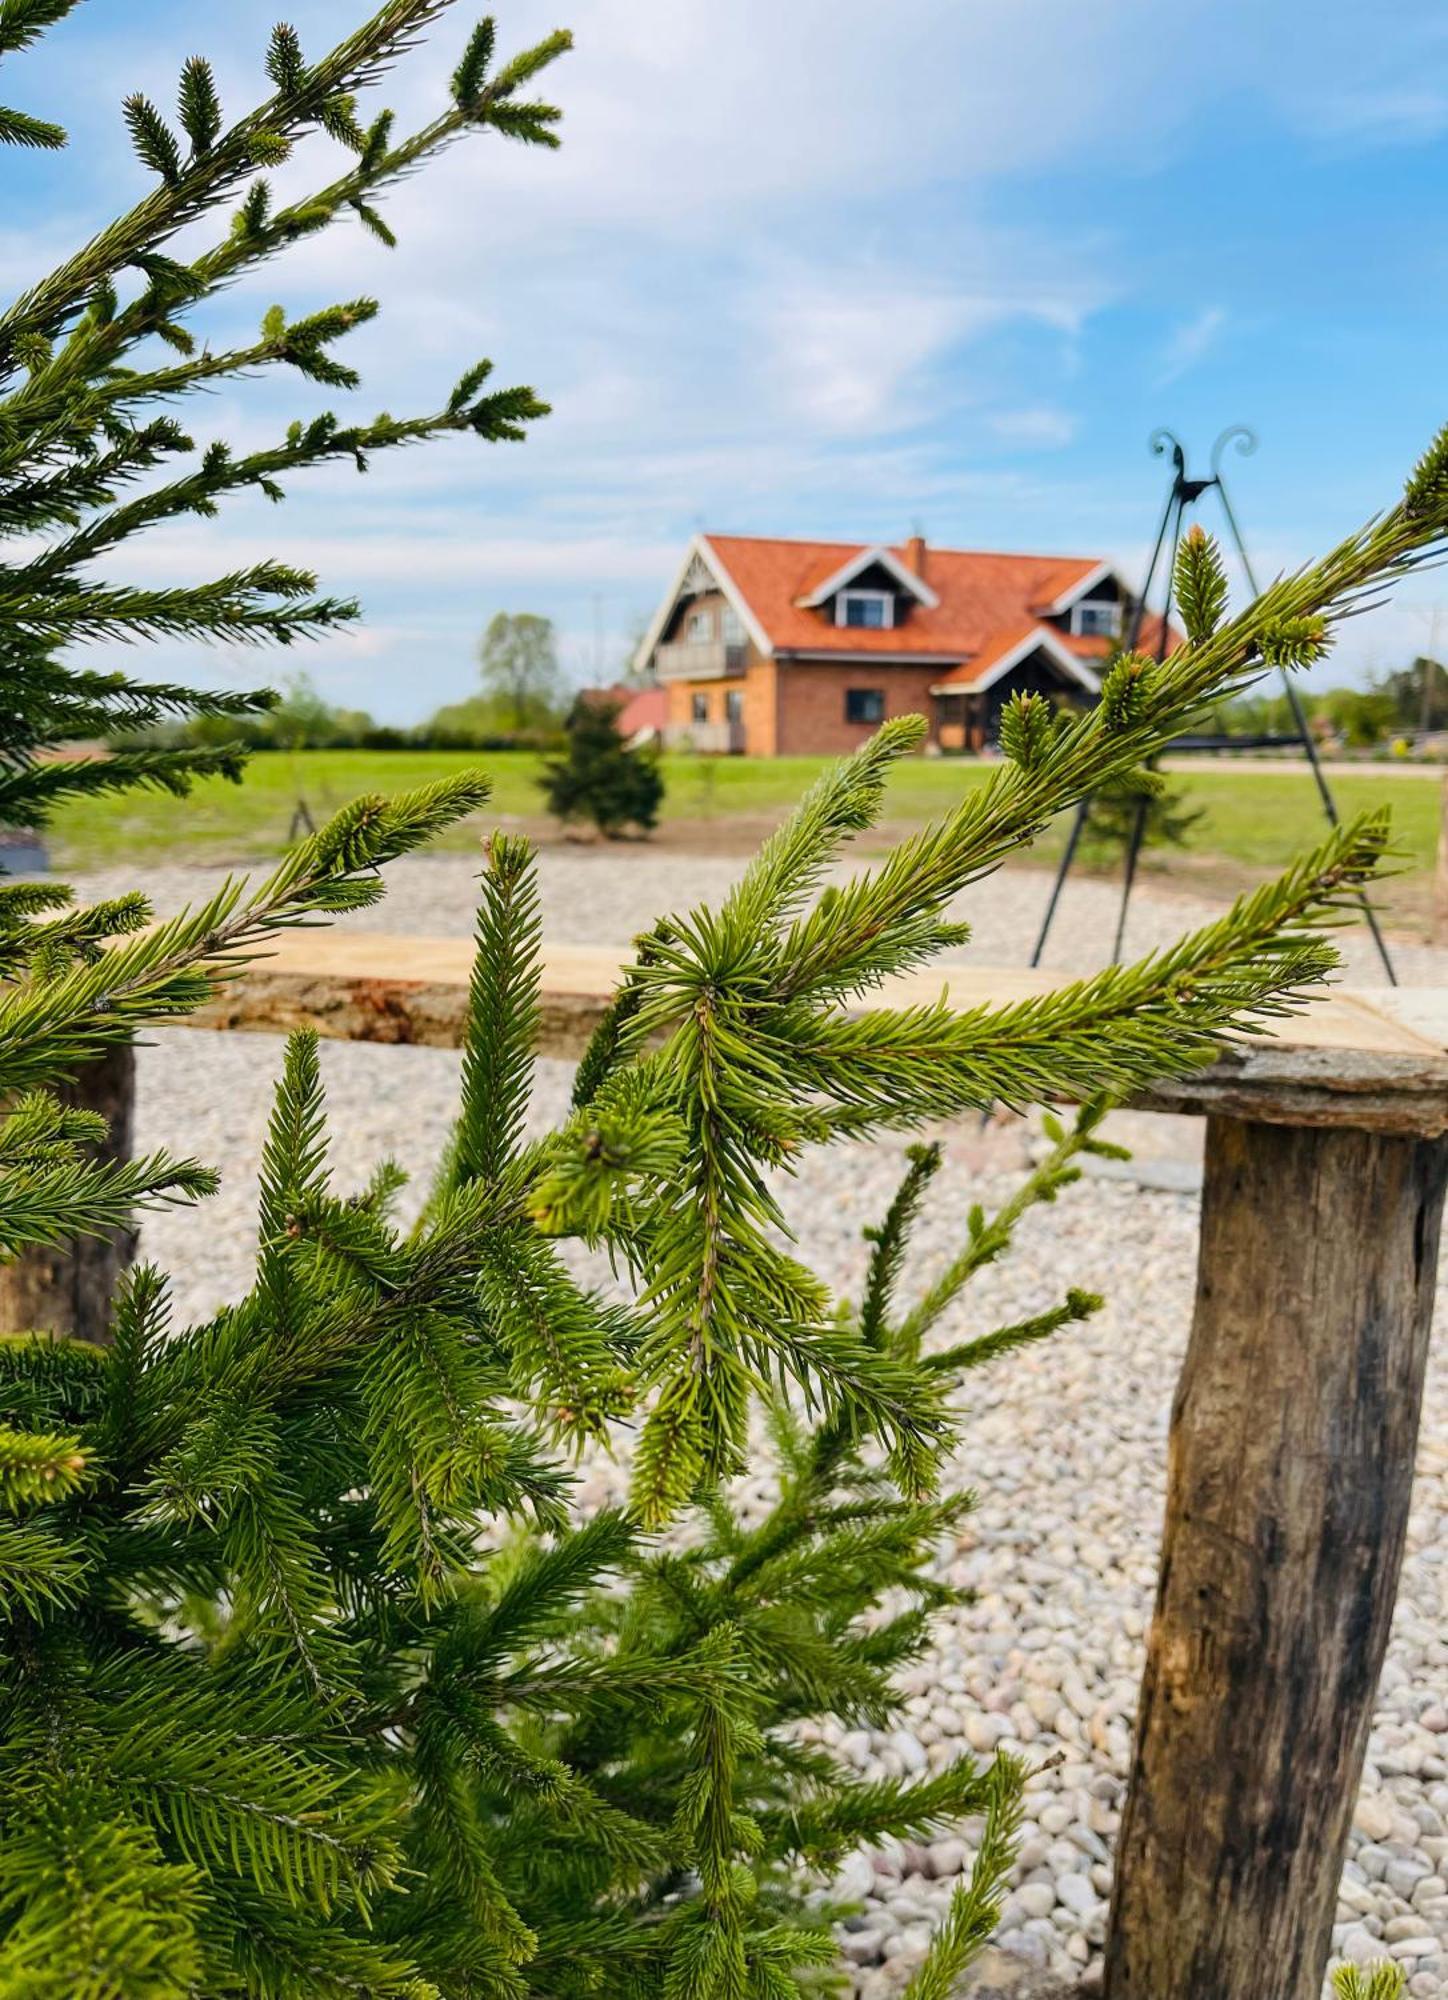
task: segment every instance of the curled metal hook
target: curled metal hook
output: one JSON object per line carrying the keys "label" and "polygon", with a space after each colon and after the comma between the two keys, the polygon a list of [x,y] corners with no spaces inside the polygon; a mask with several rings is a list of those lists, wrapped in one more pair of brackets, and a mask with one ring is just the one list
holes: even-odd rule
{"label": "curled metal hook", "polygon": [[1168,428],[1160,427],[1153,431],[1149,439],[1149,447],[1153,455],[1160,457],[1166,455],[1169,449],[1179,478],[1185,478],[1186,468],[1185,450],[1180,440]]}
{"label": "curled metal hook", "polygon": [[1257,435],[1250,427],[1238,424],[1224,429],[1213,443],[1210,455],[1210,465],[1213,478],[1219,480],[1221,460],[1228,445],[1234,445],[1239,456],[1251,456],[1257,450],[1259,441]]}

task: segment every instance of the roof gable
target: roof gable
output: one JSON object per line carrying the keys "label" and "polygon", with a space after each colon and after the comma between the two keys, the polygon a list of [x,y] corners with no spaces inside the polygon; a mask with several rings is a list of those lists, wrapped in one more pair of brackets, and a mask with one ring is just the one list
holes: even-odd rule
{"label": "roof gable", "polygon": [[938,606],[939,598],[905,561],[892,550],[882,545],[872,545],[863,548],[850,556],[797,601],[809,609],[819,608],[854,579],[877,566],[885,570],[917,603],[932,608]]}
{"label": "roof gable", "polygon": [[696,534],[691,540],[678,571],[637,649],[631,664],[638,673],[645,670],[668,625],[670,618],[681,599],[706,587],[718,587],[741,620],[752,641],[762,654],[767,655],[774,650],[770,637],[755,612],[718,559],[705,536]]}
{"label": "roof gable", "polygon": [[[1114,567],[1099,558],[973,551],[831,542],[699,533],[694,537],[635,657],[639,669],[648,666],[680,602],[716,587],[736,613],[759,656],[911,662],[940,666],[942,685],[983,687],[1040,644],[1064,673],[1094,692],[1100,666],[1114,643],[1101,635],[1076,634],[1045,621],[1062,618],[1076,601],[1110,580],[1124,597],[1129,594]],[[837,626],[823,610],[834,593],[880,565],[909,597],[908,616],[889,628]],[[1154,651],[1161,624],[1159,617],[1146,619],[1137,643]],[[1181,640],[1169,629],[1164,650],[1171,651]]]}
{"label": "roof gable", "polygon": [[1021,627],[998,635],[980,654],[948,671],[930,692],[937,693],[982,692],[1037,652],[1042,652],[1060,672],[1090,694],[1100,693],[1100,680],[1096,671],[1069,646],[1063,634],[1032,620]]}

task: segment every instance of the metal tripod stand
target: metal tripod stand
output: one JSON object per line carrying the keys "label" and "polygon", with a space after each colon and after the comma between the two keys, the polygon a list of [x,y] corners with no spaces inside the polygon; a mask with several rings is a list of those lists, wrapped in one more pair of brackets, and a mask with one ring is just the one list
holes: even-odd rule
{"label": "metal tripod stand", "polygon": [[[1159,664],[1167,657],[1177,555],[1186,515],[1208,491],[1215,491],[1251,597],[1259,596],[1259,588],[1222,472],[1222,459],[1229,444],[1241,455],[1250,455],[1258,448],[1255,433],[1240,424],[1222,431],[1211,448],[1209,478],[1189,478],[1184,446],[1168,429],[1154,431],[1149,443],[1154,456],[1170,455],[1174,471],[1143,588],[1133,605],[1126,640],[1128,650],[1137,649],[1161,559],[1166,551],[1164,595],[1154,653]],[[1177,737],[1169,747],[1178,752],[1255,748],[1300,748],[1306,755],[1328,823],[1337,827],[1340,818],[1298,690],[1285,668],[1281,675],[1294,726],[1292,734],[1239,736],[1202,734]],[[1088,797],[1077,805],[1029,965],[1039,966],[1063,887],[1071,869],[1092,803]],[[1111,957],[1112,964],[1120,962],[1129,903],[1146,827],[1147,799],[1137,801],[1128,842],[1121,899]],[[1389,984],[1397,985],[1397,977],[1375,914],[1365,896],[1358,896]]]}

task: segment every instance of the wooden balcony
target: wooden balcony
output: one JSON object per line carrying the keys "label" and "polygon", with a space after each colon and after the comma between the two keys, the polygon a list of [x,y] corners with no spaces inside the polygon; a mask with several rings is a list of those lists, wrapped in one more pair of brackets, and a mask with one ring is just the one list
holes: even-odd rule
{"label": "wooden balcony", "polygon": [[704,642],[684,642],[660,645],[654,654],[657,677],[664,682],[718,679],[743,674],[747,663],[747,644],[742,641],[734,642],[718,639]]}

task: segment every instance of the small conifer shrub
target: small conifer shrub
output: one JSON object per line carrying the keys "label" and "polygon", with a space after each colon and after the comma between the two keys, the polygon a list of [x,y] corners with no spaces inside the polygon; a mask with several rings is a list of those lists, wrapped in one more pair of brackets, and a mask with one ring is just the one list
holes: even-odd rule
{"label": "small conifer shrub", "polygon": [[655,826],[665,786],[655,753],[648,746],[632,747],[625,743],[617,723],[623,708],[620,702],[586,694],[574,701],[565,722],[563,753],[546,761],[540,783],[550,810],[564,824],[587,821],[608,838],[618,838],[631,828],[647,834]]}
{"label": "small conifer shrub", "polygon": [[1205,809],[1188,804],[1186,790],[1157,769],[1143,767],[1100,791],[1090,800],[1081,837],[1082,858],[1101,865],[1117,865],[1135,844],[1136,849],[1187,848],[1193,830],[1203,818]]}
{"label": "small conifer shrub", "polygon": [[[40,1328],[0,1341],[0,2000],[802,2000],[829,1987],[836,1955],[822,1880],[858,1844],[970,1822],[975,1860],[908,1992],[943,2000],[995,1921],[1027,1774],[1008,1757],[867,1785],[821,1745],[812,1718],[884,1723],[943,1592],[931,1556],[968,1509],[948,1475],[967,1422],[955,1395],[967,1373],[1094,1310],[1074,1291],[1023,1323],[956,1342],[944,1315],[1034,1201],[1054,1199],[1101,1140],[1103,1102],[1205,1059],[1220,1033],[1286,1007],[1333,963],[1320,927],[1373,872],[1385,825],[1367,817],[1171,950],[1028,1002],[971,1010],[880,1005],[879,983],[962,938],[948,905],[1068,806],[1143,761],[1206,703],[1319,649],[1331,619],[1442,547],[1448,526],[1448,433],[1412,476],[1403,503],[1165,663],[1119,661],[1093,714],[1059,722],[1033,698],[1007,711],[1003,765],[952,813],[844,887],[821,887],[843,844],[877,818],[890,765],[919,742],[919,722],[896,722],[816,786],[718,909],[679,913],[649,930],[577,1072],[570,1115],[540,1138],[525,1127],[540,996],[538,893],[527,844],[499,835],[482,876],[458,1120],[420,1221],[400,1227],[388,1163],[351,1195],[333,1179],[315,1040],[286,1046],[261,1164],[258,1263],[248,1292],[199,1325],[173,1324],[164,1276],[138,1267],[120,1288],[108,1340]],[[275,563],[193,587],[106,586],[90,565],[144,527],[310,462],[455,428],[508,437],[540,408],[527,390],[483,398],[476,369],[434,417],[346,431],[319,417],[271,454],[216,454],[167,479],[184,434],[152,432],[151,405],[239,368],[286,363],[335,383],[330,343],[358,313],[266,322],[259,345],[222,354],[187,345],[191,309],[230,274],[355,205],[376,234],[378,189],[471,125],[546,142],[556,114],[519,96],[561,40],[496,67],[489,22],[465,44],[446,111],[409,140],[360,121],[354,94],[442,10],[442,0],[391,0],[332,53],[308,65],[289,29],[273,35],[266,104],[227,127],[204,62],[182,73],[179,133],[143,98],[127,114],[154,188],[124,217],[0,316],[0,683],[6,811],[31,824],[66,783],[38,753],[74,732],[85,703],[113,715],[195,710],[194,696],[75,669],[72,644],[161,632],[284,640],[348,612]],[[51,884],[0,884],[0,1251],[112,1230],[144,1203],[204,1198],[212,1172],[193,1160],[97,1161],[95,1119],[60,1102],[55,1083],[151,1023],[185,1015],[279,931],[372,903],[386,863],[486,803],[486,779],[467,775],[393,799],[356,799],[256,885],[232,880],[200,907],[154,927],[139,892],[87,910]],[[910,1284],[908,1238],[940,1155],[920,1145],[875,1232],[863,1296],[835,1300],[787,1238],[777,1186],[821,1145],[1057,1096],[1086,1105],[999,1214],[970,1213],[955,1257],[926,1291]],[[279,209],[254,175],[319,126],[352,158],[311,200]],[[632,1441],[628,1505],[584,1519],[569,1500],[576,1449]],[[729,1497],[760,1410],[770,1423],[779,1488],[766,1518],[745,1527]],[[227,193],[241,204],[221,243],[183,265],[163,245]],[[71,0],[2,0],[0,54],[32,41]],[[564,1254],[569,1240],[610,1253],[618,1290],[590,1289]],[[32,114],[0,112],[0,137],[42,147],[60,136]],[[1183,590],[1208,591],[1214,548],[1184,550]],[[125,780],[185,784],[198,767],[134,764]]]}

